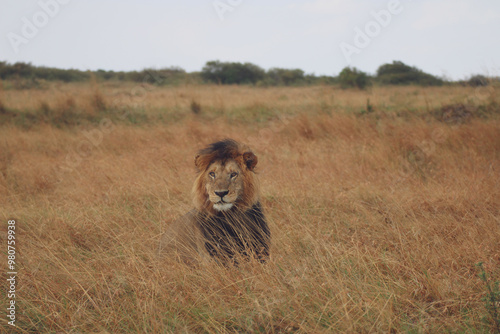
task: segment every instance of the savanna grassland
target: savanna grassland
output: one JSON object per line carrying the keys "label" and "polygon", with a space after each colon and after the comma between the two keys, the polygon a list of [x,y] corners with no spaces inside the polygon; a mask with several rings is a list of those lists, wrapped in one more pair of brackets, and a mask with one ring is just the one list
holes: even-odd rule
{"label": "savanna grassland", "polygon": [[[48,84],[38,89],[15,89],[5,81],[0,96],[0,235],[2,269],[7,265],[7,219],[16,219],[16,266],[18,273],[15,328],[7,324],[5,296],[0,319],[1,332],[36,333],[140,332],[147,333],[245,333],[492,332],[499,331],[499,297],[494,286],[500,279],[500,109],[499,87],[374,87],[367,91],[343,90],[329,86],[303,87],[265,87],[195,85],[172,87],[111,83]],[[155,256],[160,236],[170,222],[192,208],[190,190],[195,177],[194,158],[196,151],[211,141],[228,137],[248,143],[259,157],[258,171],[264,206],[272,233],[271,260],[265,266],[252,263],[235,268],[211,267],[193,268]],[[4,278],[0,286],[3,296],[8,288]]]}

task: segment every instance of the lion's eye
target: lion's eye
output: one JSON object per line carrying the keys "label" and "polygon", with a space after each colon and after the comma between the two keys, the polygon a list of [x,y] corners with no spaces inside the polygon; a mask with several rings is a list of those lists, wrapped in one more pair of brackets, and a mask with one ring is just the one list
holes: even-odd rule
{"label": "lion's eye", "polygon": [[210,172],[209,175],[210,177],[215,178],[215,173],[214,172]]}
{"label": "lion's eye", "polygon": [[234,172],[232,173],[231,173],[230,177],[233,178],[234,178],[239,174],[235,172]]}

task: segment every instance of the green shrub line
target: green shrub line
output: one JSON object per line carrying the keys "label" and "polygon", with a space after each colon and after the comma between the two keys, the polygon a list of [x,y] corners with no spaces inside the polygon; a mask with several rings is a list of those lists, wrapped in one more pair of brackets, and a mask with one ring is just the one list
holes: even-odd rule
{"label": "green shrub line", "polygon": [[44,81],[81,82],[92,80],[105,81],[124,81],[162,85],[201,84],[205,83],[254,85],[259,87],[278,86],[333,85],[339,85],[344,88],[354,88],[364,89],[373,84],[384,85],[405,85],[438,86],[448,83],[454,83],[476,87],[489,85],[492,81],[499,82],[500,78],[491,78],[481,75],[473,75],[467,80],[453,82],[445,80],[424,72],[418,68],[407,65],[400,61],[394,61],[389,64],[384,64],[379,67],[375,75],[370,75],[355,68],[345,67],[338,76],[307,74],[301,69],[272,68],[267,71],[252,63],[224,62],[215,60],[207,62],[200,72],[187,72],[179,67],[173,67],[158,69],[144,69],[140,71],[108,71],[100,69],[96,71],[85,71],[74,69],[62,69],[39,66],[35,66],[30,63],[19,62],[12,64],[0,60],[0,80],[9,80],[9,85],[4,85],[4,89],[22,89],[43,88]]}

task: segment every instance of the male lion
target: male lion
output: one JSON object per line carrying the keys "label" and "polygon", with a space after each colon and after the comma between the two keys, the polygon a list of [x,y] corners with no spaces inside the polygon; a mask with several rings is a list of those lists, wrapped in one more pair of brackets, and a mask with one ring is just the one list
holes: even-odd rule
{"label": "male lion", "polygon": [[247,147],[231,139],[227,139],[214,143],[199,151],[194,163],[199,171],[192,190],[195,209],[173,222],[164,234],[160,243],[160,254],[173,254],[188,263],[214,258],[223,264],[238,263],[238,258],[254,258],[264,263],[269,256],[270,232],[259,201],[259,191],[258,184],[254,169],[258,161],[257,156]]}

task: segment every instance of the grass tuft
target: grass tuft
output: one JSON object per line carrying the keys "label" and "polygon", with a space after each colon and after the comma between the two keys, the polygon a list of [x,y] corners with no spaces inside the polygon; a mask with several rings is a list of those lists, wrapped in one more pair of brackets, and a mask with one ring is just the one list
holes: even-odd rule
{"label": "grass tuft", "polygon": [[486,308],[489,314],[489,318],[487,320],[491,327],[491,330],[500,333],[500,281],[496,281],[492,283],[485,270],[482,262],[477,264],[479,271],[479,276],[481,280],[485,284],[486,292],[486,296],[482,298],[485,303]]}
{"label": "grass tuft", "polygon": [[190,106],[191,111],[195,114],[197,115],[201,113],[202,109],[200,104],[194,100],[192,100]]}
{"label": "grass tuft", "polygon": [[91,105],[94,109],[94,111],[98,113],[106,111],[108,107],[106,100],[102,92],[98,89],[96,89],[92,94],[90,103]]}

